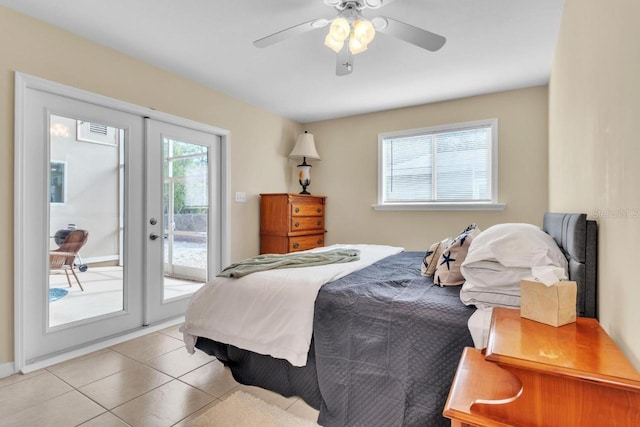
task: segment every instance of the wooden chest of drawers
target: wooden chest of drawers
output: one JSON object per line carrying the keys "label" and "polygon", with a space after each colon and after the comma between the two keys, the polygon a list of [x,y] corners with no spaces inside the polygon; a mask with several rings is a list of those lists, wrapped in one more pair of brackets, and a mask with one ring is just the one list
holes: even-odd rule
{"label": "wooden chest of drawers", "polygon": [[284,194],[261,194],[260,209],[260,253],[283,253],[294,252],[324,246],[325,223],[325,196],[304,195],[282,193]]}

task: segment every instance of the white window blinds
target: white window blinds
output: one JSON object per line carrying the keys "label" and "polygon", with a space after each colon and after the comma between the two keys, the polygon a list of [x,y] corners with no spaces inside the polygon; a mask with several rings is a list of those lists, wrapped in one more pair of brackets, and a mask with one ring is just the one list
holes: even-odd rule
{"label": "white window blinds", "polygon": [[381,153],[381,179],[382,187],[380,203],[428,203],[493,202],[497,197],[494,176],[497,165],[493,155],[496,143],[497,119],[477,122],[458,124],[380,135]]}

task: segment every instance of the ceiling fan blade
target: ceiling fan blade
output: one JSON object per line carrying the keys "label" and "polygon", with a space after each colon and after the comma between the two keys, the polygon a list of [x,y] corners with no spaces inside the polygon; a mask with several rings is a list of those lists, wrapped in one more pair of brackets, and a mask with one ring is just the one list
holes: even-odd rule
{"label": "ceiling fan blade", "polygon": [[329,19],[322,18],[302,23],[275,33],[255,41],[252,43],[257,47],[262,48],[267,47],[280,42],[291,37],[319,28],[326,26],[330,21]]}
{"label": "ceiling fan blade", "polygon": [[349,48],[346,45],[338,52],[336,62],[336,76],[342,76],[347,75],[352,73],[353,69],[353,56]]}
{"label": "ceiling fan blade", "polygon": [[372,18],[372,22],[376,31],[390,35],[420,47],[430,51],[437,51],[445,44],[446,38],[442,36],[400,21],[383,16]]}

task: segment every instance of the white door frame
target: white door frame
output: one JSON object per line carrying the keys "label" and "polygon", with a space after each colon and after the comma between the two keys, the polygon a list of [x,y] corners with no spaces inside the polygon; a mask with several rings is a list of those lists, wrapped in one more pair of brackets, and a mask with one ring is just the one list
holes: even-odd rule
{"label": "white door frame", "polygon": [[[220,180],[220,229],[222,233],[220,237],[220,265],[228,265],[230,261],[230,135],[229,131],[125,102],[18,72],[15,72],[15,83],[14,164],[15,169],[14,198],[14,370],[25,372],[32,370],[34,366],[28,366],[25,357],[25,326],[26,320],[24,286],[25,276],[24,271],[29,267],[27,254],[22,250],[21,243],[24,239],[29,225],[24,217],[25,200],[28,196],[25,192],[25,180],[23,164],[27,161],[24,149],[25,135],[25,97],[27,89],[33,89],[54,94],[143,117],[149,117],[154,119],[219,135],[221,140],[219,174]],[[60,362],[60,355],[56,355],[55,360]],[[95,343],[90,347],[92,352],[96,347]],[[38,361],[38,367],[42,366],[44,362]],[[141,225],[146,218],[140,218]],[[79,352],[75,349],[74,356]],[[123,331],[124,334],[132,331]]]}

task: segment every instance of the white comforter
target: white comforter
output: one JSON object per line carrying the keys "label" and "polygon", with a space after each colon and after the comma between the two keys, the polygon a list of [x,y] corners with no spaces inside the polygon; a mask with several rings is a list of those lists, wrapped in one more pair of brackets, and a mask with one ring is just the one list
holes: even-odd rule
{"label": "white comforter", "polygon": [[181,327],[187,350],[193,354],[196,337],[204,337],[258,353],[288,360],[293,366],[305,366],[312,336],[315,299],[322,285],[372,264],[388,256],[402,252],[404,248],[381,245],[334,245],[327,247],[314,249],[309,252],[317,252],[340,248],[360,249],[361,253],[359,261],[311,267],[273,270],[254,273],[235,279],[217,277],[205,285],[193,295],[185,317],[185,324]]}

